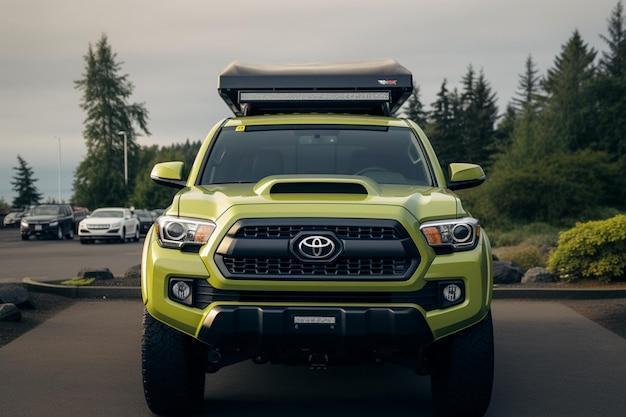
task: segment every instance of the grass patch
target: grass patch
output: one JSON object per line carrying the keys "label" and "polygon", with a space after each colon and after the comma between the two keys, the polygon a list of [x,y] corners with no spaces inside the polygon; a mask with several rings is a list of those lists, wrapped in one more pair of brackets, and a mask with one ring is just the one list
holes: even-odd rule
{"label": "grass patch", "polygon": [[526,241],[514,246],[505,246],[494,248],[493,252],[500,260],[512,262],[527,270],[533,267],[545,267],[550,253],[550,248],[544,245],[537,245],[531,242]]}
{"label": "grass patch", "polygon": [[88,286],[92,284],[95,282],[95,278],[74,278],[72,279],[66,280],[61,282],[62,285],[75,286]]}
{"label": "grass patch", "polygon": [[559,233],[562,229],[556,226],[544,223],[530,223],[523,225],[515,225],[509,228],[503,229],[487,229],[491,242],[494,247],[514,246],[524,243],[532,244],[538,246],[544,245],[548,247],[555,247],[558,240]]}

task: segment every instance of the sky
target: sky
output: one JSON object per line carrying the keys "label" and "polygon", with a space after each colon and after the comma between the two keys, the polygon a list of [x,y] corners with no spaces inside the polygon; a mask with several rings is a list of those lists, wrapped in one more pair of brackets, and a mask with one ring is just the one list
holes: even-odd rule
{"label": "sky", "polygon": [[292,63],[358,61],[393,57],[413,72],[414,80],[421,86],[423,102],[432,103],[443,78],[456,85],[470,63],[478,69],[483,68],[497,95],[501,112],[514,93],[526,56],[531,52],[542,72],[551,66],[562,45],[576,28],[590,45],[600,50],[605,47],[599,35],[606,31],[606,19],[617,0],[470,0],[356,1],[324,0],[202,1],[0,0],[0,197],[9,202],[13,197],[10,182],[18,153],[34,168],[40,191],[46,196],[57,197],[58,137],[61,144],[61,191],[63,200],[71,197],[73,172],[85,153],[82,125],[84,116],[79,107],[80,95],[73,85],[83,71],[83,54],[105,32],[135,87],[133,101],[145,102],[150,114],[150,135],[139,139],[140,144],[168,144],[174,142],[203,139],[213,124],[231,113],[216,93],[217,75],[232,60],[256,63]]}

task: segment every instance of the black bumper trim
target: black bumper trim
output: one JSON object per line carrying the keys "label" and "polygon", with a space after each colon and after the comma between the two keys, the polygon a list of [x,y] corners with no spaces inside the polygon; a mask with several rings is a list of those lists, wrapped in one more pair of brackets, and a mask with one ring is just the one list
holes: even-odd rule
{"label": "black bumper trim", "polygon": [[[401,292],[324,292],[318,291],[314,292],[306,291],[251,291],[221,290],[213,287],[205,280],[194,280],[194,290],[193,307],[204,309],[213,302],[282,302],[325,303],[384,304],[405,303],[416,304],[428,311],[438,308],[441,303],[441,286],[452,281],[429,281],[419,291]],[[464,286],[462,280],[454,280],[455,284],[460,285],[464,293]]]}
{"label": "black bumper trim", "polygon": [[[278,349],[289,347],[320,349],[328,349],[356,347],[360,349],[387,348],[412,349],[429,344],[433,341],[433,336],[424,317],[419,310],[413,308],[357,307],[344,308],[338,307],[289,307],[267,306],[216,306],[209,313],[198,335],[198,339],[205,343],[218,348],[237,348],[246,351],[256,351]],[[328,318],[334,324],[298,324],[296,318]]]}

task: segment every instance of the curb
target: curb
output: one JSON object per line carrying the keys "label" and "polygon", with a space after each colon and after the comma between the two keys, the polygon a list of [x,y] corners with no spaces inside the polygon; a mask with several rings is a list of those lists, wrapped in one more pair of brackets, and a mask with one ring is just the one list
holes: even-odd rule
{"label": "curb", "polygon": [[536,288],[508,288],[496,287],[494,289],[493,298],[498,299],[524,298],[527,299],[598,299],[621,298],[626,298],[626,288]]}
{"label": "curb", "polygon": [[[576,289],[560,288],[509,288],[495,287],[493,293],[493,299],[595,299],[626,298],[626,288],[594,288],[586,289],[580,288]],[[141,287],[84,286],[70,286],[46,283],[37,281],[30,278],[25,278],[21,281],[29,290],[55,294],[73,298],[95,298],[126,299],[141,298]]]}
{"label": "curb", "polygon": [[141,287],[124,287],[102,286],[71,286],[54,284],[36,281],[30,278],[24,278],[22,281],[25,287],[32,291],[48,293],[74,298],[97,298],[126,299],[141,298]]}

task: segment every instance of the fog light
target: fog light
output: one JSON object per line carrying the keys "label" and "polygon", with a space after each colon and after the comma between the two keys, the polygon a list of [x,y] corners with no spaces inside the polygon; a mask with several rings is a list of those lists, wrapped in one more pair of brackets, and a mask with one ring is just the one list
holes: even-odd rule
{"label": "fog light", "polygon": [[170,298],[177,302],[187,305],[192,305],[193,298],[192,289],[193,281],[188,279],[170,279]]}
{"label": "fog light", "polygon": [[459,300],[460,300],[462,295],[462,291],[460,287],[456,284],[447,284],[443,289],[443,296],[445,300],[449,303],[455,303]]}

